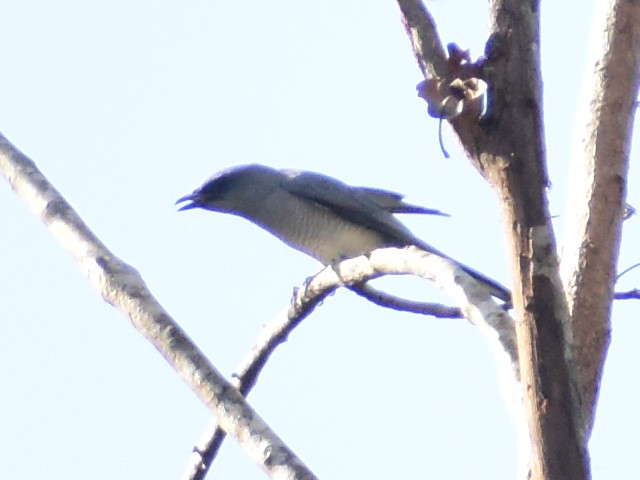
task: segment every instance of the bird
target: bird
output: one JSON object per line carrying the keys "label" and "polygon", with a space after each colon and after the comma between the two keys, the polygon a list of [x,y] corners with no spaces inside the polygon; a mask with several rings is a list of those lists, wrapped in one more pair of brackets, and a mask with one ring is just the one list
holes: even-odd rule
{"label": "bird", "polygon": [[373,188],[351,186],[330,176],[308,171],[275,168],[255,163],[232,167],[214,174],[191,193],[178,199],[179,211],[197,208],[236,215],[245,218],[274,235],[291,247],[312,257],[324,264],[333,266],[342,260],[368,254],[377,248],[414,246],[436,255],[456,262],[465,272],[485,286],[492,296],[509,303],[512,295],[506,287],[477,271],[452,259],[448,256],[415,236],[394,214],[411,213],[449,216],[440,211],[406,203],[403,195],[391,191]]}

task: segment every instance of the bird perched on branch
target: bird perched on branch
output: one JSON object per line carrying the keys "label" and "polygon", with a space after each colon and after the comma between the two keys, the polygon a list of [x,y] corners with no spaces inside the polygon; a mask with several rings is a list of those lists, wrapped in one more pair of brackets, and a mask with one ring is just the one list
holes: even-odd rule
{"label": "bird perched on branch", "polygon": [[[414,213],[446,215],[439,211],[404,203],[402,195],[390,191],[361,187],[352,187],[336,179],[317,173],[292,170],[280,170],[258,164],[231,167],[214,175],[192,193],[180,198],[175,204],[190,202],[180,206],[179,211],[198,208],[237,215],[245,218],[268,231],[290,246],[311,256],[326,265],[333,265],[341,260],[366,254],[378,248],[414,246],[445,258],[449,257],[416,237],[395,217],[394,213]],[[457,262],[465,272],[485,286],[490,294],[506,302],[510,301],[510,291],[497,282],[470,268]]]}

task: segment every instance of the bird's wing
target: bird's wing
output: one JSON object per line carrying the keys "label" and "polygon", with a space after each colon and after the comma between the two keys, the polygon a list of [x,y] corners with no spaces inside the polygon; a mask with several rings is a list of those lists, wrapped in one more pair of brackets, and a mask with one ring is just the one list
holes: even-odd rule
{"label": "bird's wing", "polygon": [[404,196],[398,193],[386,190],[377,189],[366,187],[355,187],[371,200],[378,204],[388,211],[394,213],[411,213],[426,214],[444,216],[450,216],[450,215],[439,210],[427,208],[417,205],[409,204],[403,201]]}
{"label": "bird's wing", "polygon": [[[451,259],[452,258],[423,241],[417,238],[398,220],[393,216],[392,212],[401,212],[397,207],[386,207],[374,200],[384,198],[383,202],[393,200],[397,203],[402,203],[402,196],[394,193],[381,190],[351,187],[338,180],[323,175],[310,172],[284,171],[285,177],[282,183],[282,187],[293,195],[316,203],[352,222],[382,233],[391,240],[404,245],[415,245],[422,249],[440,256]],[[477,280],[484,284],[491,294],[507,302],[510,301],[511,294],[509,290],[496,281],[465,265],[454,260],[467,273]]]}
{"label": "bird's wing", "polygon": [[[379,232],[400,243],[407,244],[414,244],[417,239],[411,233],[402,223],[393,216],[392,210],[380,203],[376,202],[375,198],[385,198],[388,204],[391,198],[396,205],[401,200],[402,196],[394,193],[371,189],[362,189],[355,187],[351,187],[336,179],[318,173],[289,170],[283,170],[284,175],[281,187],[291,194],[324,207],[341,217],[351,222]],[[372,196],[371,191],[376,192]]]}

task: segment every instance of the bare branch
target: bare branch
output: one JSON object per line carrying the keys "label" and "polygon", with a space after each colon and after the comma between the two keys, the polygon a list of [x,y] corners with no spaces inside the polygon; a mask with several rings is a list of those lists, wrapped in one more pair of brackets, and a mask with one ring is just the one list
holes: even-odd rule
{"label": "bare branch", "polygon": [[430,302],[418,302],[395,296],[385,292],[376,289],[367,284],[350,286],[350,289],[357,294],[377,305],[395,310],[431,316],[438,318],[463,318],[462,311],[458,308]]}
{"label": "bare branch", "polygon": [[545,154],[542,109],[542,88],[540,58],[540,13],[538,0],[493,0],[491,4],[492,32],[486,47],[485,79],[489,86],[488,116],[477,141],[480,153],[479,163],[499,195],[503,210],[515,281],[514,302],[518,317],[516,324],[519,358],[532,446],[531,468],[532,478],[537,480],[586,479],[590,477],[587,450],[580,431],[581,421],[580,397],[575,373],[569,316],[559,276],[557,250],[546,193],[549,183]]}
{"label": "bare branch", "polygon": [[[245,398],[255,385],[260,374],[269,359],[279,345],[285,342],[296,327],[329,295],[342,285],[339,282],[317,286],[312,281],[295,291],[291,306],[264,327],[250,352],[236,369],[233,375],[232,383]],[[182,477],[183,480],[199,480],[204,479],[219,451],[226,436],[225,431],[219,427],[216,419],[209,426],[194,449]]]}
{"label": "bare branch", "polygon": [[620,273],[616,275],[616,282],[623,276],[636,268],[640,267],[640,263],[637,263],[627,268]]}
{"label": "bare branch", "polygon": [[[451,123],[472,163],[497,191],[504,210],[504,223],[510,243],[510,255],[516,283],[514,302],[519,319],[516,323],[522,379],[526,393],[526,404],[533,445],[533,477],[537,479],[587,478],[589,468],[584,444],[578,428],[581,424],[578,387],[572,370],[571,332],[568,312],[559,277],[555,240],[548,210],[546,190],[549,184],[545,160],[543,139],[539,25],[539,2],[535,0],[491,0],[492,32],[485,49],[486,60],[482,64],[482,78],[488,85],[488,111],[482,122],[472,115],[455,117]],[[437,49],[423,49],[414,39],[416,30],[407,28],[417,56],[433,56],[417,60],[424,75],[430,74],[425,65],[442,65],[442,53]],[[406,24],[428,25],[432,22],[425,9],[411,3],[411,8],[402,9]],[[421,12],[423,21],[408,20]]]}
{"label": "bare branch", "polygon": [[619,300],[640,299],[640,289],[632,289],[632,290],[625,292],[616,292],[614,295],[614,299]]}
{"label": "bare branch", "polygon": [[217,418],[223,428],[236,439],[247,455],[264,468],[273,479],[311,479],[316,478],[308,469],[246,402],[240,392],[226,381],[188,336],[155,299],[136,270],[119,259],[108,250],[90,230],[79,216],[37,168],[33,161],[17,150],[4,136],[0,135],[0,170],[15,191],[41,219],[66,250],[73,256],[91,283],[102,295],[105,300],[125,314],[140,333],[147,338]]}
{"label": "bare branch", "polygon": [[627,208],[626,197],[629,156],[638,89],[640,84],[640,3],[626,0],[611,0],[607,2],[595,2],[603,7],[593,17],[599,20],[595,49],[592,53],[592,63],[594,70],[587,73],[586,92],[590,97],[583,100],[584,113],[577,118],[588,118],[572,163],[566,235],[563,247],[562,272],[571,316],[582,402],[583,429],[586,441],[591,433],[604,363],[611,336],[611,312],[623,219]]}
{"label": "bare branch", "polygon": [[[460,268],[456,263],[415,247],[408,247],[403,249],[389,248],[376,250],[367,257],[363,256],[347,260],[333,267],[327,267],[294,292],[290,308],[271,322],[264,328],[250,353],[236,370],[233,382],[242,394],[247,395],[256,383],[258,376],[277,347],[286,340],[290,334],[315,308],[318,304],[339,287],[346,286],[368,296],[377,291],[362,286],[364,282],[385,275],[411,274],[430,280],[435,280],[437,284],[455,298],[461,306],[456,313],[465,312],[467,318],[481,328],[497,356],[505,376],[505,381],[512,401],[517,404],[521,402],[519,383],[515,334],[513,321],[503,309],[494,303],[486,290]],[[209,426],[196,447],[183,476],[183,480],[202,480],[215,458],[224,439],[224,432],[214,424]]]}
{"label": "bare branch", "polygon": [[441,41],[437,32],[435,21],[421,0],[398,0],[404,26],[411,42],[415,57],[425,78],[440,77],[444,77],[448,74],[447,58]]}

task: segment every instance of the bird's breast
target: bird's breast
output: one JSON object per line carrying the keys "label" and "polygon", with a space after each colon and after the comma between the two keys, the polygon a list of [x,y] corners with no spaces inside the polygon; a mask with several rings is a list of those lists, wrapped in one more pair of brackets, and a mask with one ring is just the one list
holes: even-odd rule
{"label": "bird's breast", "polygon": [[264,228],[292,247],[310,255],[326,265],[334,263],[345,258],[351,258],[364,254],[388,244],[381,234],[346,219],[328,208],[292,197],[278,205],[279,215],[271,215],[273,206],[265,204],[263,210],[266,214],[261,214],[256,218]]}

